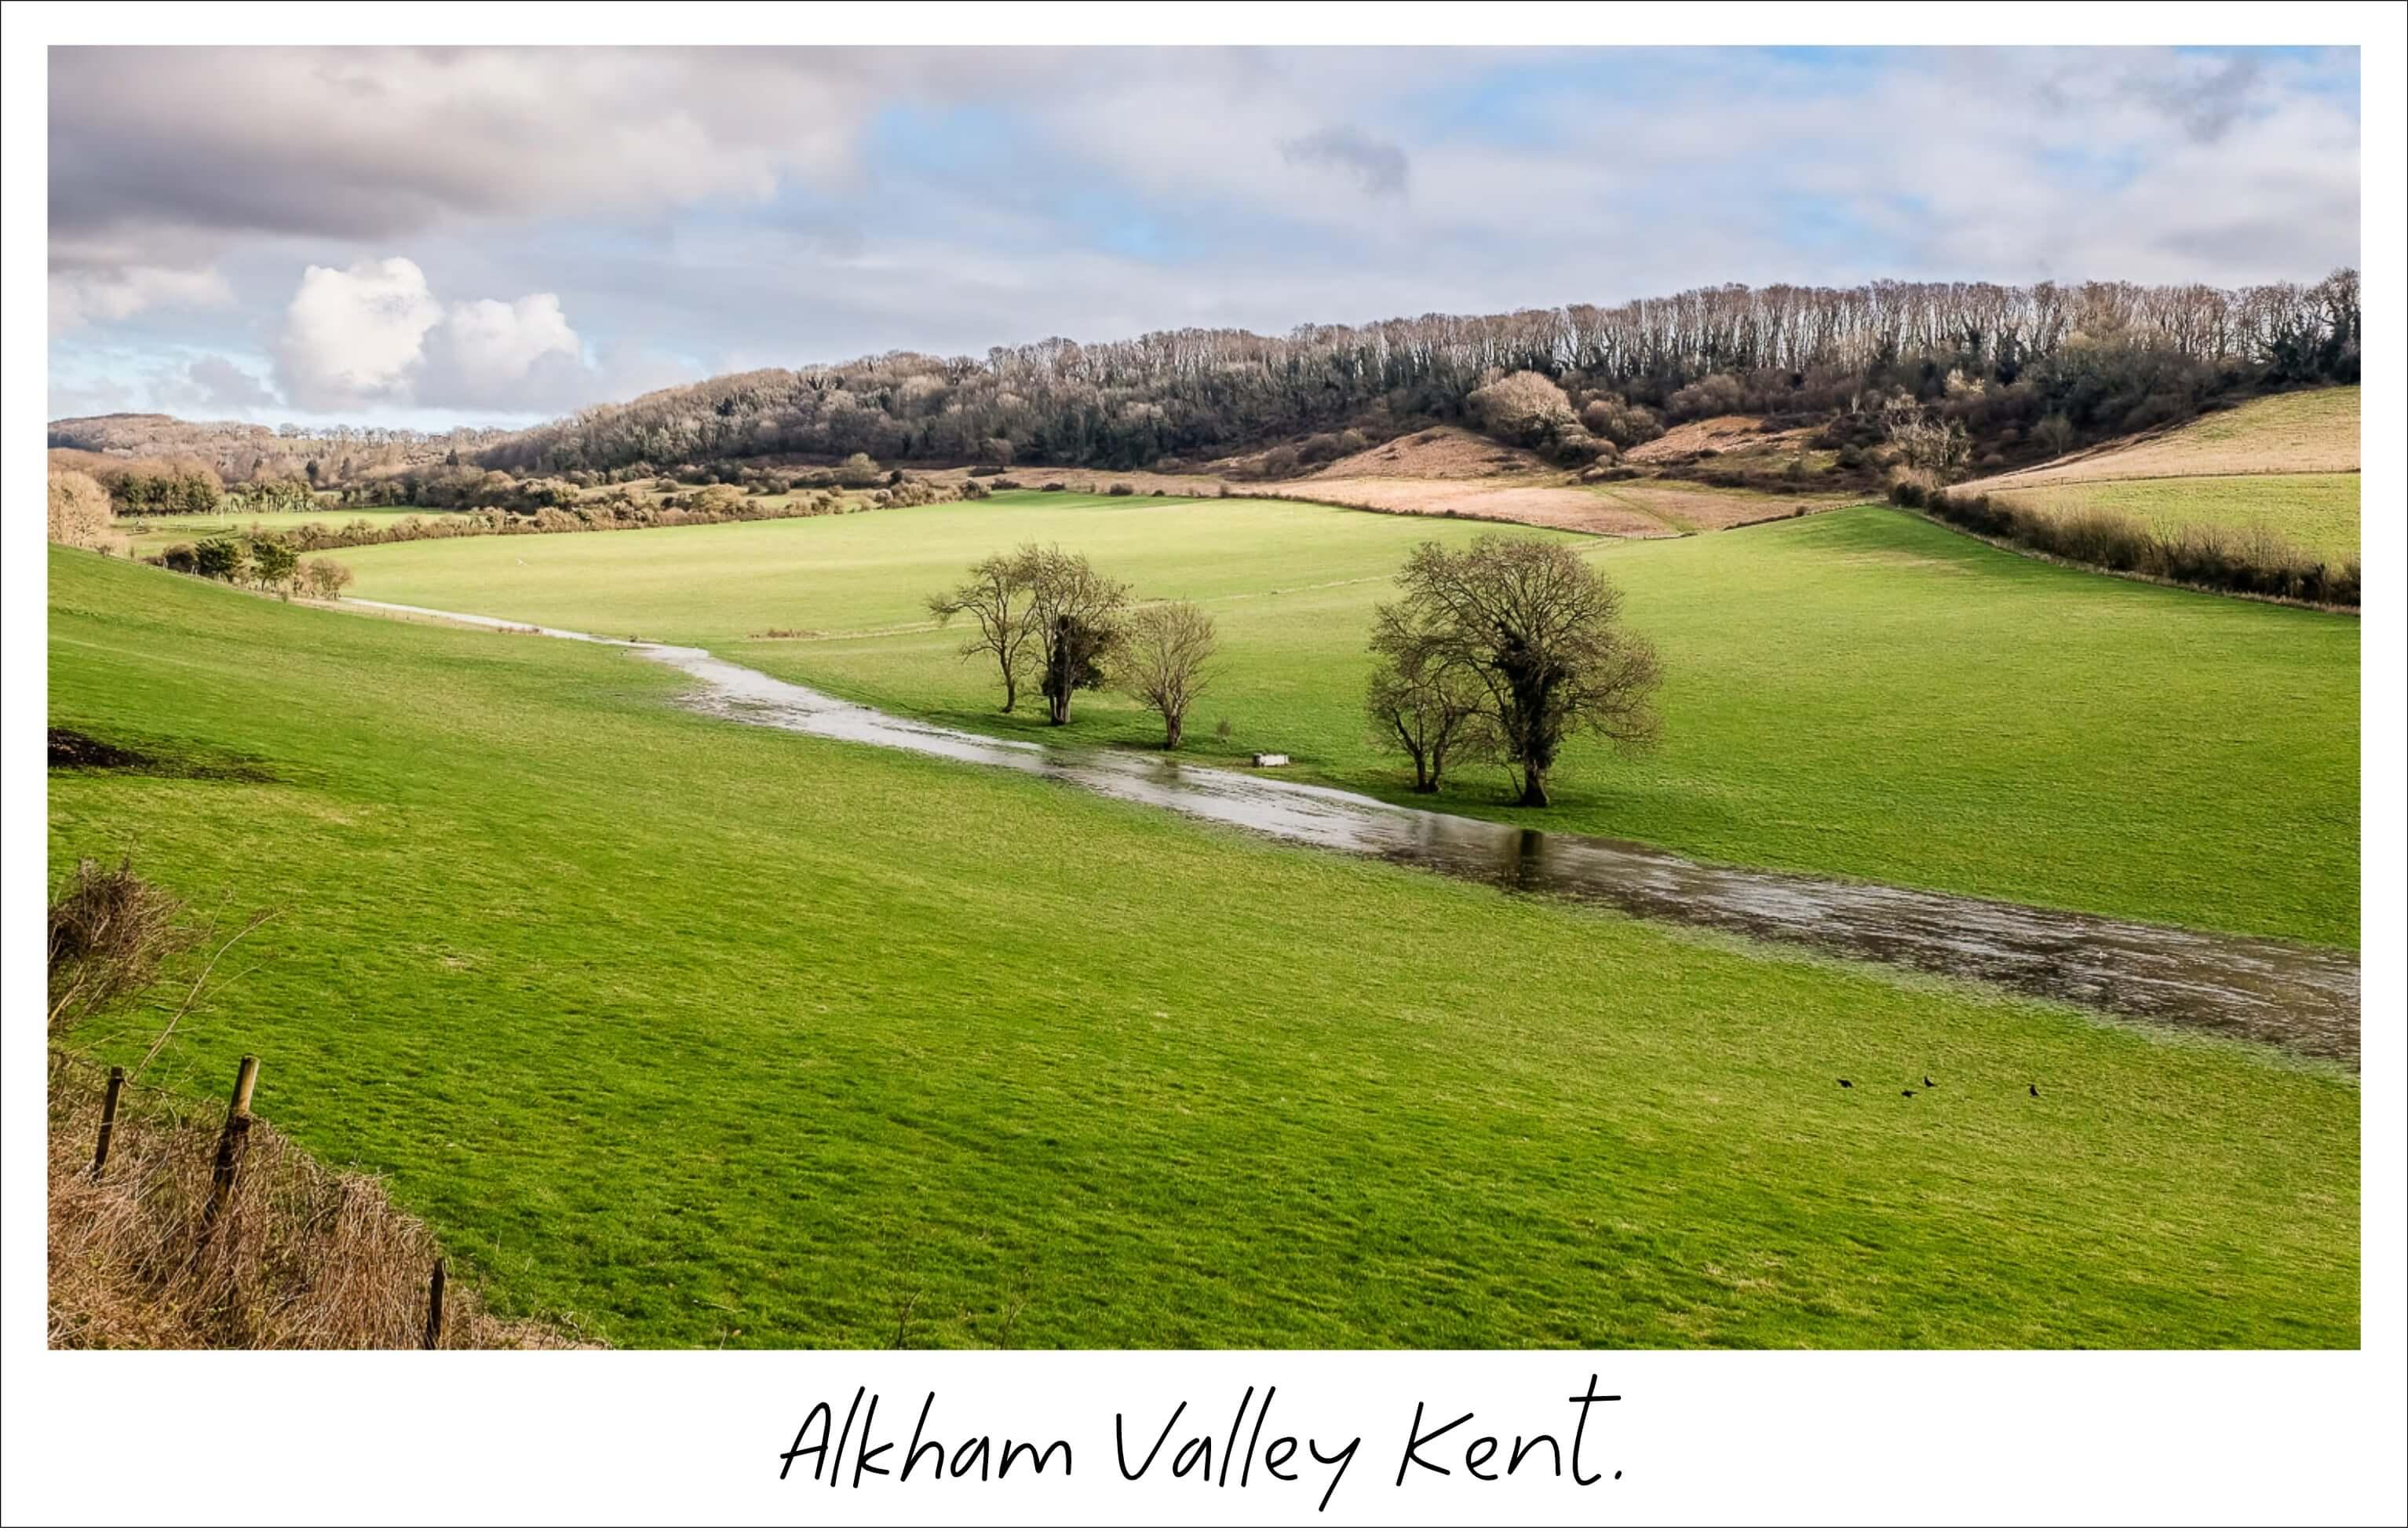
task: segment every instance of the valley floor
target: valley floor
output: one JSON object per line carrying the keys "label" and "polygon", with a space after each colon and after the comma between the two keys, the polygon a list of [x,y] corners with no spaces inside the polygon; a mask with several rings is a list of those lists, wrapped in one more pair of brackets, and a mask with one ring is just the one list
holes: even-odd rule
{"label": "valley floor", "polygon": [[[680,677],[617,650],[286,606],[102,557],[51,554],[50,720],[165,763],[242,760],[245,770],[60,770],[50,779],[51,865],[122,850],[188,899],[280,911],[248,948],[251,970],[170,1047],[166,1075],[212,1090],[238,1052],[266,1059],[259,1110],[325,1162],[380,1167],[505,1311],[624,1345],[1398,1346],[2354,1346],[2358,1337],[2358,1084],[2336,1070],[2004,999],[1290,848],[977,768],[729,725],[670,706]],[[503,554],[570,558],[516,606],[457,585],[509,572],[461,564],[448,605],[563,623],[597,591],[557,582],[593,544],[633,546],[618,627],[870,626],[980,548],[940,536],[900,572],[839,538],[755,581],[758,546],[651,533],[492,541]],[[1859,565],[1927,577],[1975,618],[1960,665],[2013,585],[2110,647],[2149,621],[2171,622],[2198,674],[2221,672],[2218,621],[2135,616],[2082,598],[2040,565],[1953,571],[1954,551],[1855,512],[1741,534],[1807,538],[1814,586]],[[1275,506],[1246,514],[1303,517],[1272,593],[1237,539],[1172,543],[1187,588],[1224,606],[1307,592],[1269,630],[1294,648],[1370,578],[1349,527],[1396,523]],[[1689,706],[1700,730],[1758,688],[1813,741],[1776,677],[1940,625],[1907,600],[1799,622]],[[1727,567],[1651,591],[1616,562],[1639,618],[1676,654],[1708,630],[1681,597],[1717,592],[1738,624],[1750,593]],[[2246,921],[2344,930],[2327,880],[2303,876],[2222,906]],[[1819,793],[1869,828],[1924,810],[1880,787],[1912,773],[1855,743],[1873,783]],[[2145,706],[2145,675],[2028,728],[2091,729],[2059,758],[2101,759],[2100,721]],[[2297,676],[2320,678],[2344,650],[2326,628],[2247,629]],[[1863,674],[1864,705],[1952,724],[1971,703]],[[378,548],[359,562],[373,595],[441,572],[413,559],[463,543]],[[2290,789],[2355,840],[2355,792],[2337,800],[2313,749]],[[1262,716],[1302,719],[1325,693],[1271,666]],[[2028,620],[2015,674],[2042,674],[2071,654]],[[108,1059],[138,1046],[140,1015],[71,1040]],[[1966,760],[2017,744],[1995,706],[1966,737]],[[950,638],[905,633],[924,686]],[[1971,867],[2006,865],[1968,833],[1948,842]],[[678,561],[695,547],[724,560],[715,586]],[[1826,812],[1795,758],[1800,819]],[[1715,545],[1701,540],[1600,553],[1609,559]],[[2118,867],[2117,897],[2135,903],[2146,873]],[[2072,770],[2064,803],[2105,801]],[[2162,816],[2115,845],[2147,849]]]}

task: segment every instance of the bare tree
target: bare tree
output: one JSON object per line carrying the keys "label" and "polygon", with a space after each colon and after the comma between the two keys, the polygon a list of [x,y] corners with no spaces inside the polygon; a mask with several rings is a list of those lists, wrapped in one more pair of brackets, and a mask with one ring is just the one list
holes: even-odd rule
{"label": "bare tree", "polygon": [[93,548],[108,544],[112,523],[111,498],[93,476],[78,470],[51,469],[48,475],[48,541],[70,546]]}
{"label": "bare tree", "polygon": [[1457,553],[1427,542],[1412,552],[1399,574],[1398,621],[1428,636],[1430,657],[1466,668],[1484,688],[1498,748],[1518,775],[1522,805],[1547,806],[1546,779],[1567,737],[1586,730],[1633,749],[1653,742],[1657,726],[1652,701],[1661,671],[1652,644],[1620,624],[1620,593],[1567,543],[1533,537],[1489,534]]}
{"label": "bare tree", "polygon": [[1367,688],[1366,707],[1380,743],[1400,748],[1412,760],[1415,792],[1437,792],[1449,758],[1477,758],[1493,752],[1494,733],[1486,714],[1487,691],[1471,668],[1444,650],[1441,630],[1415,623],[1414,615],[1398,605],[1383,602],[1377,609],[1369,647],[1378,659]]}
{"label": "bare tree", "polygon": [[1127,605],[1128,585],[1097,573],[1083,555],[1065,554],[1057,547],[1040,550],[1025,549],[1030,560],[1029,612],[1035,637],[1041,690],[1048,700],[1049,722],[1057,726],[1068,723],[1073,692],[1104,684],[1103,664],[1123,640],[1123,613]]}
{"label": "bare tree", "polygon": [[997,663],[1004,691],[1003,712],[1010,715],[1016,706],[1017,686],[1036,635],[1033,582],[1042,556],[1032,543],[1010,554],[994,553],[970,566],[969,578],[952,591],[929,596],[925,605],[941,626],[966,613],[974,619],[978,632],[958,650],[964,659],[986,653]]}
{"label": "bare tree", "polygon": [[1906,466],[1928,477],[1935,484],[1946,484],[1970,455],[1971,442],[1961,419],[1938,419],[1908,395],[1900,393],[1889,399],[1882,408],[1882,422],[1889,441],[1898,448]]}
{"label": "bare tree", "polygon": [[1129,693],[1163,715],[1166,729],[1165,749],[1177,750],[1182,744],[1184,717],[1191,704],[1209,686],[1208,666],[1216,650],[1215,628],[1211,615],[1190,601],[1152,603],[1137,608],[1126,622],[1124,685]]}

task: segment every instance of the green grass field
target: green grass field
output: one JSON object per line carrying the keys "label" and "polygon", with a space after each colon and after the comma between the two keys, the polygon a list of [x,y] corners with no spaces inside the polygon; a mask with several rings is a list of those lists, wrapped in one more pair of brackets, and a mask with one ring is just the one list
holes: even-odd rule
{"label": "green grass field", "polygon": [[[1663,749],[1638,760],[1578,745],[1556,776],[1557,807],[1534,813],[1503,807],[1504,775],[1491,767],[1464,771],[1437,805],[1503,819],[1642,840],[1713,859],[1825,873],[2352,947],[2358,946],[2358,625],[2352,619],[2114,581],[2021,558],[1888,509],[1867,508],[1675,541],[1584,543],[1627,592],[1627,615],[1662,648],[1668,671]],[[1359,712],[1369,613],[1412,543],[1496,529],[1460,522],[1340,512],[1282,501],[1114,499],[1025,494],[988,501],[827,518],[619,534],[426,542],[356,550],[357,595],[595,630],[694,642],[771,672],[898,710],[1000,731],[1147,746],[1155,724],[1125,698],[1083,695],[1068,731],[1000,717],[986,671],[955,658],[956,635],[932,629],[919,602],[979,555],[1028,538],[1082,549],[1146,596],[1194,598],[1213,611],[1226,649],[1221,677],[1188,725],[1189,757],[1233,763],[1255,749],[1287,752],[1309,777],[1404,800],[1403,767],[1374,749]],[[773,628],[826,635],[800,641],[747,639]]]}
{"label": "green grass field", "polygon": [[130,555],[147,558],[172,545],[222,535],[246,534],[255,527],[280,532],[315,522],[334,529],[360,518],[382,524],[411,515],[430,518],[449,513],[422,507],[346,507],[309,512],[278,512],[236,515],[216,514],[165,515],[120,520],[119,529],[128,534]]}
{"label": "green grass field", "polygon": [[[1119,1346],[2353,1346],[2358,1341],[2358,1084],[2275,1058],[1246,839],[1040,781],[726,724],[676,710],[677,675],[621,651],[283,605],[104,557],[51,552],[50,719],[168,758],[254,757],[273,781],[54,772],[50,782],[50,864],[122,849],[198,905],[281,911],[240,950],[248,969],[153,1072],[214,1095],[243,1051],[265,1059],[257,1108],[323,1158],[381,1168],[505,1310],[573,1318],[617,1345],[879,1345],[906,1343]],[[1853,648],[1832,653],[1832,618],[1800,619],[1722,695],[1769,686],[1768,715],[1813,729],[1779,694],[1784,674],[1860,666],[1942,624],[1914,611],[1915,578],[1945,582],[1975,621],[2021,586],[2047,629],[2083,620],[2130,665],[2122,600],[2203,668],[2220,631],[2166,592],[2119,585],[2088,605],[2041,566],[1966,561],[1908,523],[1860,515],[1784,527],[1820,581],[1891,574],[1900,614],[1852,606]],[[1676,655],[1708,628],[1670,621],[1683,595],[1715,590],[1727,623],[1762,598],[1700,538],[1685,583],[1610,554]],[[695,540],[649,533],[497,542],[505,553],[647,546],[637,573]],[[2263,613],[2258,647],[2325,643],[2296,613]],[[122,1062],[151,1016],[76,1039]],[[1281,566],[1282,586],[1344,565],[1328,547]],[[1934,706],[1911,679],[1886,686],[1895,711]],[[1239,577],[1195,547],[1197,587]],[[1334,620],[1308,603],[1282,617],[1283,633]],[[2014,742],[1994,716],[1961,753]],[[2057,799],[2027,790],[2014,800],[2044,824]],[[1904,1100],[1896,1086],[1928,1070],[1942,1087]],[[2147,826],[2101,849],[2101,860],[2149,844]],[[799,571],[790,621],[818,610]],[[829,600],[828,623],[879,614]]]}
{"label": "green grass field", "polygon": [[2360,478],[2356,472],[2174,477],[2037,484],[2005,493],[2002,498],[2052,513],[2098,509],[2126,513],[2163,532],[2189,526],[2212,526],[2244,531],[2269,531],[2303,550],[2338,562],[2358,558],[2360,543]]}
{"label": "green grass field", "polygon": [[2125,513],[2162,531],[2195,526],[2272,532],[2302,550],[2338,561],[2360,556],[2360,388],[2351,385],[2305,389],[2256,398],[2230,409],[2215,411],[2171,430],[2091,449],[2067,458],[1970,485],[2042,512],[2103,510]]}

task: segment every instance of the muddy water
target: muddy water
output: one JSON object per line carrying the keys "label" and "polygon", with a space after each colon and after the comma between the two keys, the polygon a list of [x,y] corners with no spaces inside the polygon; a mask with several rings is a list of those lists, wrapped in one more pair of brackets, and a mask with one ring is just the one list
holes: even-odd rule
{"label": "muddy water", "polygon": [[[1403,807],[1344,791],[1126,752],[1010,741],[908,720],[787,683],[692,648],[634,642],[636,652],[676,667],[701,684],[688,704],[731,720],[1017,771],[1065,781],[1111,798],[1154,806],[1298,843],[1383,859],[1499,887],[1605,904],[1638,916],[1712,928],[1954,977],[1972,978],[2043,999],[2263,1043],[2357,1066],[2359,1057],[2359,967],[2354,955],[2279,941],[2178,929],[1888,887],[1702,864],[1645,846]],[[523,627],[487,618],[355,600],[358,605],[497,627]],[[552,637],[589,639],[587,634],[536,628]]]}

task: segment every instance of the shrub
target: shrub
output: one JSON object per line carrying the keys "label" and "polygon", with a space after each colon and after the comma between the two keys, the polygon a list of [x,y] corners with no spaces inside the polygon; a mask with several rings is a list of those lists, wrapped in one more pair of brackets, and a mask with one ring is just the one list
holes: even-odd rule
{"label": "shrub", "polygon": [[286,589],[297,572],[298,557],[292,545],[279,539],[258,539],[251,543],[252,572],[261,585],[268,588]]}
{"label": "shrub", "polygon": [[1526,370],[1510,374],[1473,391],[1466,399],[1471,413],[1488,434],[1499,440],[1525,446],[1547,446],[1579,424],[1561,387],[1543,374]]}
{"label": "shrub", "polygon": [[348,567],[331,558],[314,557],[303,562],[299,571],[301,585],[304,592],[316,599],[329,600],[338,599],[343,589],[353,583],[354,576]]}
{"label": "shrub", "polygon": [[1744,391],[1739,380],[1728,374],[1715,372],[1675,391],[1667,401],[1668,413],[1678,419],[1696,419],[1733,413],[1742,408]]}
{"label": "shrub", "polygon": [[239,579],[248,568],[250,555],[239,538],[220,537],[203,540],[195,548],[194,571],[204,577],[230,581]]}
{"label": "shrub", "polygon": [[197,551],[193,543],[173,543],[161,554],[160,560],[164,567],[175,571],[188,574],[197,572],[198,565]]}
{"label": "shrub", "polygon": [[1009,478],[996,478],[992,486],[996,491],[1021,490],[1025,486],[1022,482]]}
{"label": "shrub", "polygon": [[1046,483],[1040,485],[1041,491],[1049,493],[1065,492],[1067,485],[1060,481]]}
{"label": "shrub", "polygon": [[1134,485],[1126,482],[1114,482],[1109,486],[1108,494],[1112,497],[1125,497],[1133,496],[1136,492]]}
{"label": "shrub", "polygon": [[1591,434],[1624,450],[1663,435],[1663,426],[1654,412],[1641,406],[1632,404],[1618,395],[1609,395],[1591,400],[1582,411],[1581,423]]}

